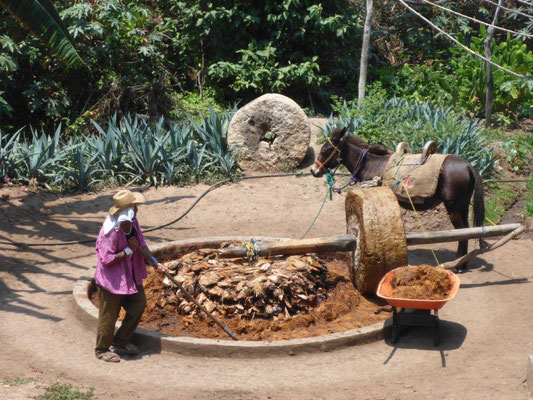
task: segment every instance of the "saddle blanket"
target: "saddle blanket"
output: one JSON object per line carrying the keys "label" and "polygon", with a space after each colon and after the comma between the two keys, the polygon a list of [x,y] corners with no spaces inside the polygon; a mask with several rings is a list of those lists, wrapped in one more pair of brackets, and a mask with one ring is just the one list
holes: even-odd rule
{"label": "saddle blanket", "polygon": [[435,194],[442,165],[447,156],[444,154],[430,154],[423,164],[420,154],[405,154],[403,155],[393,154],[388,163],[383,174],[383,184],[389,186],[401,201],[409,202],[409,196],[414,203],[421,203],[427,198],[431,197]]}

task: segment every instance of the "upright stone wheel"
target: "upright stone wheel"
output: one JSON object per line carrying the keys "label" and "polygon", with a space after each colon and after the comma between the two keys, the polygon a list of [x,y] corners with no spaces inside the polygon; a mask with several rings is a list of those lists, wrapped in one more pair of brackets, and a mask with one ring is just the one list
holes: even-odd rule
{"label": "upright stone wheel", "polygon": [[395,268],[407,265],[407,247],[405,230],[401,216],[400,207],[394,194],[389,187],[360,188],[352,190],[347,194],[345,204],[347,232],[355,236],[357,244],[356,249],[351,254],[349,265],[350,278],[355,288],[364,294],[374,294],[381,279],[386,273]]}

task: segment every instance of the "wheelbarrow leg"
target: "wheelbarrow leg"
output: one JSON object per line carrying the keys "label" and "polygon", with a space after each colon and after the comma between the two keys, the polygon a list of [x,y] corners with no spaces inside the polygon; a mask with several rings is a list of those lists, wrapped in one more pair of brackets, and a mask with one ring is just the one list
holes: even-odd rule
{"label": "wheelbarrow leg", "polygon": [[393,307],[393,317],[392,332],[392,336],[391,340],[393,344],[397,343],[399,336],[399,321],[398,312],[396,307]]}
{"label": "wheelbarrow leg", "polygon": [[434,317],[433,336],[433,340],[434,346],[438,346],[440,345],[440,341],[439,324],[438,310],[434,310]]}

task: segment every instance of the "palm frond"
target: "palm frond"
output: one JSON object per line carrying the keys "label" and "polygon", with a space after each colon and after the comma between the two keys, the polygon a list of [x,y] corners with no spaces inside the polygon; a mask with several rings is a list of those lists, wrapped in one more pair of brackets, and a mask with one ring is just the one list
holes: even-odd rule
{"label": "palm frond", "polygon": [[27,27],[34,35],[42,39],[58,57],[66,62],[69,66],[78,66],[84,63],[74,46],[74,42],[56,10],[51,0],[0,0],[0,5],[8,11],[16,19],[23,25]]}

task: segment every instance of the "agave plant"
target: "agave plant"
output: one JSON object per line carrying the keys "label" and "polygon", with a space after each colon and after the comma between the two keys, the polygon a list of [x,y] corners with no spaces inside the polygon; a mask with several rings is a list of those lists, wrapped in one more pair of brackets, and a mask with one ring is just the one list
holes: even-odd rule
{"label": "agave plant", "polygon": [[217,166],[225,175],[231,178],[232,174],[235,170],[236,166],[235,156],[233,154],[235,148],[229,148],[227,142],[227,134],[230,122],[233,115],[234,111],[224,114],[217,114],[209,105],[209,115],[202,118],[202,121],[198,124],[191,119],[191,124],[198,137],[201,142],[206,144],[210,155],[214,159]]}
{"label": "agave plant", "polygon": [[201,123],[198,124],[191,120],[191,125],[197,133],[201,142],[206,143],[209,148],[209,150],[216,154],[222,155],[228,153],[227,139],[227,133],[232,114],[216,114],[210,105],[209,108],[209,114],[207,117],[203,117]]}
{"label": "agave plant", "polygon": [[207,155],[206,150],[207,143],[204,143],[202,146],[194,142],[191,142],[188,144],[186,160],[189,167],[194,174],[196,183],[199,183],[200,176],[208,167],[214,164],[214,160],[210,162],[203,158]]}
{"label": "agave plant", "polygon": [[61,125],[59,125],[53,137],[49,137],[42,129],[39,135],[35,129],[31,128],[32,136],[31,142],[26,140],[19,145],[20,166],[18,170],[21,179],[28,181],[33,178],[41,180],[45,177],[47,169],[53,169],[57,161],[62,157],[63,153],[59,148],[59,140],[61,129]]}
{"label": "agave plant", "polygon": [[0,131],[0,178],[8,176],[14,171],[17,155],[18,140],[22,129],[21,129],[12,135],[7,135]]}
{"label": "agave plant", "polygon": [[144,182],[148,182],[151,184],[157,184],[157,179],[163,157],[163,148],[170,135],[168,131],[164,132],[161,124],[156,125],[153,130],[146,121],[140,121],[136,115],[133,119],[129,118],[125,118],[122,131],[122,134],[127,144],[128,152],[131,157],[132,163],[135,171],[140,171],[136,176]]}
{"label": "agave plant", "polygon": [[62,178],[72,183],[75,188],[79,190],[89,190],[91,186],[100,180],[96,177],[100,171],[95,166],[95,159],[100,155],[97,153],[90,154],[88,146],[85,143],[82,142],[78,143],[72,143],[67,146],[69,149],[67,156],[69,162],[61,165],[61,168],[66,172]]}
{"label": "agave plant", "polygon": [[101,135],[90,138],[89,143],[92,149],[98,156],[94,159],[102,171],[114,177],[119,177],[125,168],[126,147],[120,139],[121,135],[120,127],[117,123],[117,117],[116,114],[108,121],[107,130],[104,131],[100,125],[94,121],[92,121],[93,125]]}
{"label": "agave plant", "polygon": [[193,130],[190,125],[183,124],[179,126],[176,124],[171,124],[169,128],[169,140],[168,149],[172,151],[180,149],[186,147],[189,141],[193,140]]}

